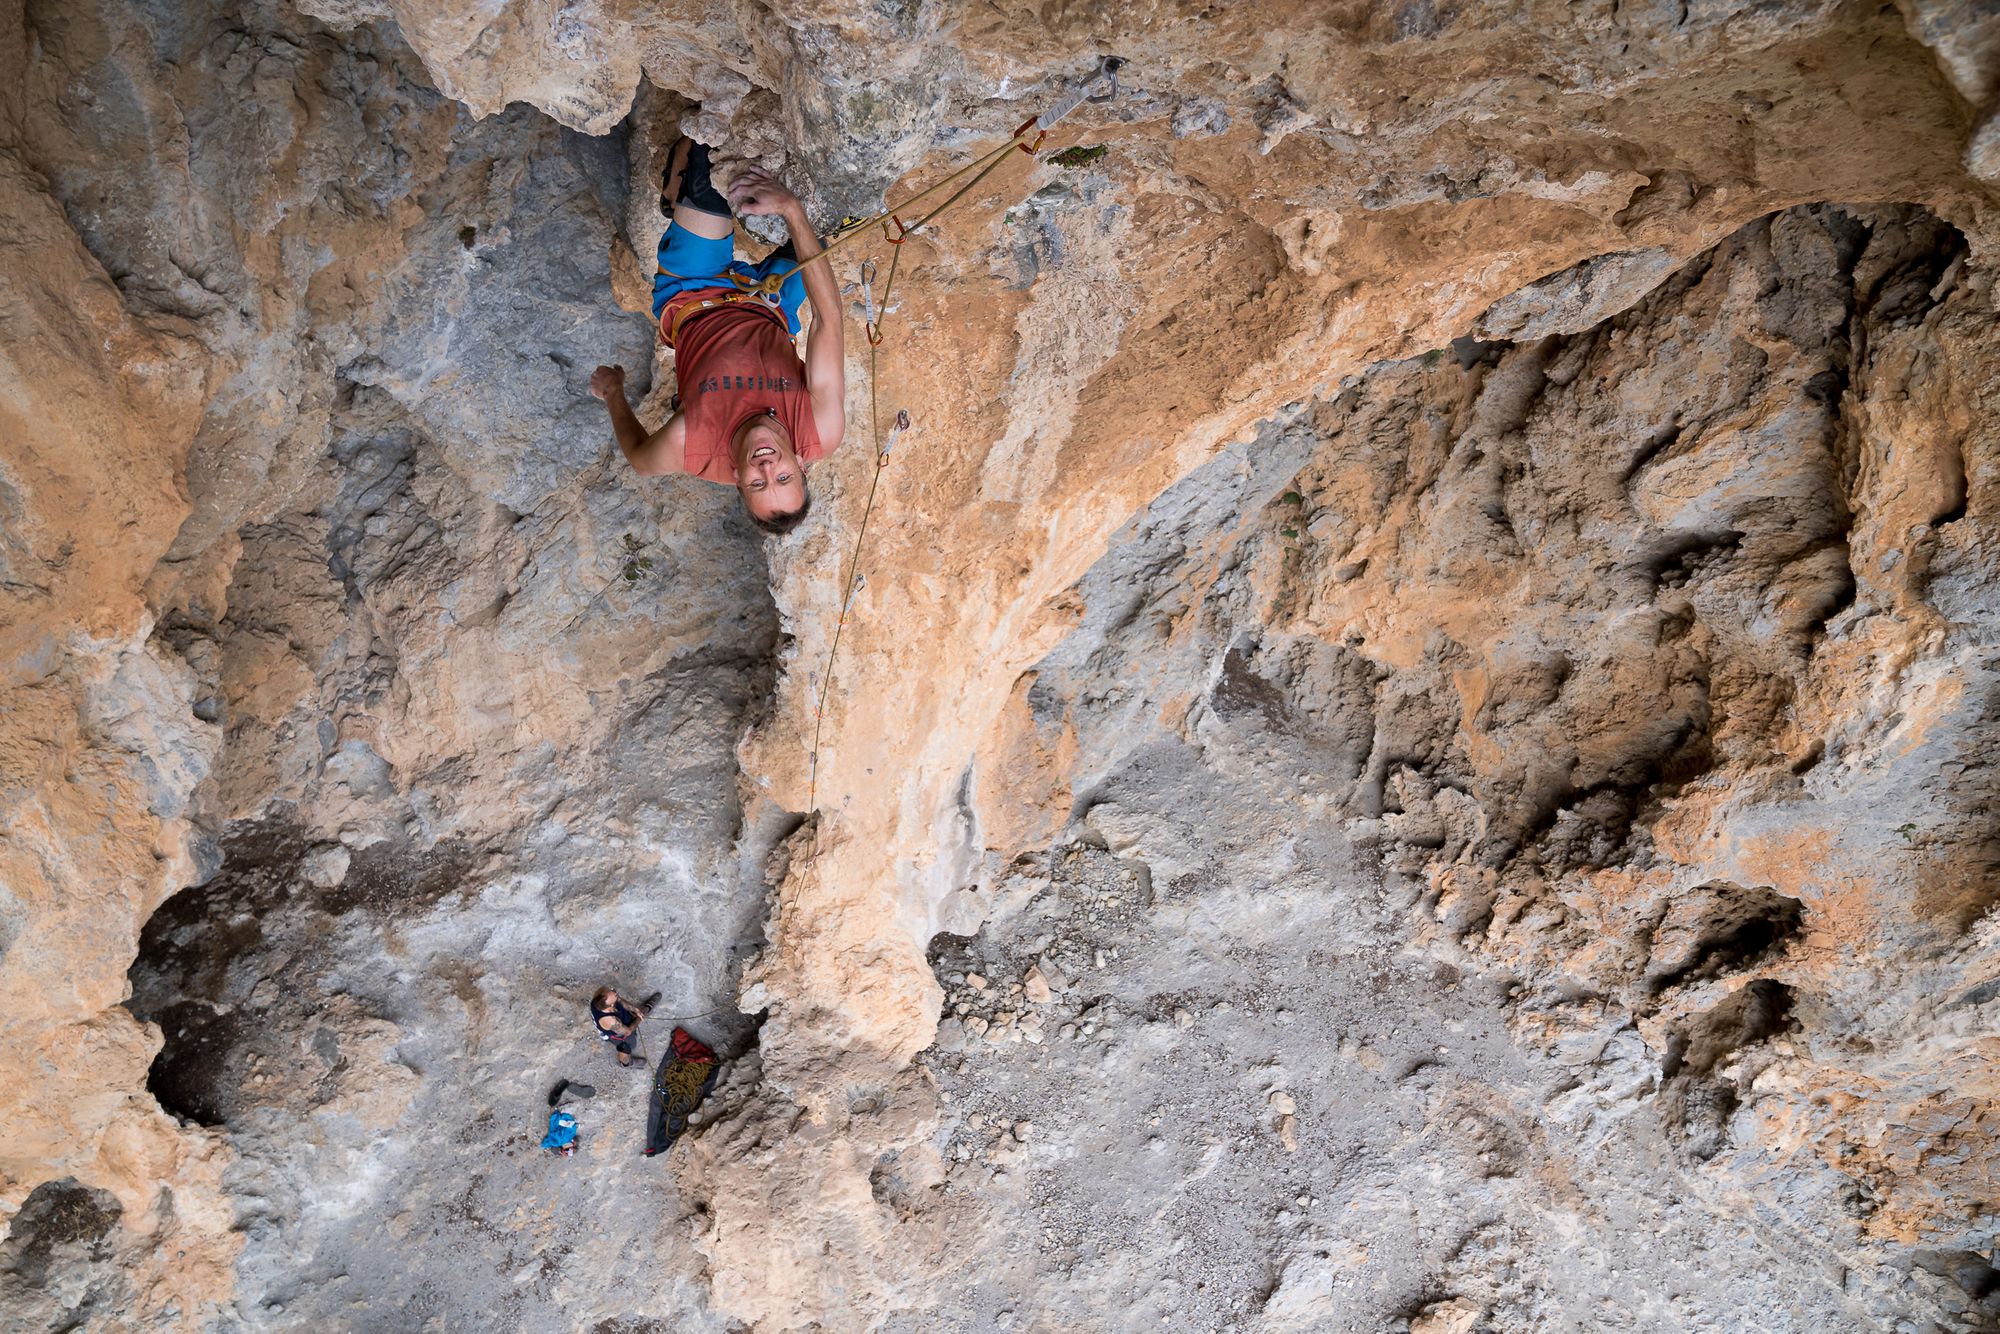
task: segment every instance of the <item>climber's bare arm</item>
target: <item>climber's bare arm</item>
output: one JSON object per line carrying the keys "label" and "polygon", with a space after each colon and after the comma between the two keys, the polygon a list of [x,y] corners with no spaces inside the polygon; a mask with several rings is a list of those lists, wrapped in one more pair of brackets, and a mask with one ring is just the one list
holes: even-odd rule
{"label": "climber's bare arm", "polygon": [[829,263],[820,257],[821,246],[804,209],[794,194],[767,173],[751,168],[732,181],[730,193],[740,214],[775,214],[785,221],[798,258],[806,263],[801,272],[813,314],[805,361],[807,384],[813,406],[815,424],[824,449],[830,453],[840,442],[844,431],[844,347],[843,314]]}
{"label": "climber's bare arm", "polygon": [[658,429],[649,433],[632,410],[624,394],[625,373],[622,366],[599,366],[591,377],[590,388],[593,395],[604,401],[610,413],[619,447],[636,472],[649,477],[684,471],[685,428],[682,413],[676,412]]}

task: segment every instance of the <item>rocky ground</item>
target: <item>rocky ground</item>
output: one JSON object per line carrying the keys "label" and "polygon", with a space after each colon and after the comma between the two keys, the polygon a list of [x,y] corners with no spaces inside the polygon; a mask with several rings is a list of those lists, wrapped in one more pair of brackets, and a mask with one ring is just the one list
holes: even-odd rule
{"label": "rocky ground", "polygon": [[[0,15],[0,849],[0,1308],[21,1329],[1040,1330],[1976,1329],[1998,1327],[1994,739],[1999,714],[1992,194],[2000,26],[1972,5],[1576,6],[992,12],[834,4],[665,15],[621,6],[258,0],[164,8],[105,2]],[[907,252],[881,364],[884,409],[908,408],[841,651],[828,670],[870,458],[860,337],[850,338],[851,445],[815,472],[816,518],[795,539],[764,544],[726,493],[629,474],[584,386],[598,361],[621,361],[661,412],[644,292],[660,154],[682,129],[787,172],[827,219],[901,196],[1086,85],[1094,91],[1039,159],[1013,161]],[[703,1122],[665,1161],[641,1158],[646,1084],[590,1037],[584,1000],[607,980],[684,1021],[728,1058]],[[559,1076],[594,1083],[574,1159],[535,1147]]]}

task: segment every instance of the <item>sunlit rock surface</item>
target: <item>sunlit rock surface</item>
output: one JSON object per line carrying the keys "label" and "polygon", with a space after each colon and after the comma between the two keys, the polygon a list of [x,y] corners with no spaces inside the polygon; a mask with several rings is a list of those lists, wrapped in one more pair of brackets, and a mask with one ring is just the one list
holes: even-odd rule
{"label": "sunlit rock surface", "polygon": [[[0,1302],[22,1327],[669,1329],[1983,1329],[1997,1320],[1995,1089],[2000,1003],[1994,294],[1996,25],[1979,5],[1077,6],[284,3],[157,5],[25,5],[0,18],[0,426],[0,1212]],[[826,223],[931,183],[1081,86],[1110,56],[1125,63],[1046,145],[1103,151],[1010,160],[904,255],[878,381],[882,413],[906,409],[832,676],[827,659],[871,477],[866,342],[850,336],[850,443],[815,473],[816,519],[765,544],[722,490],[631,475],[585,382],[600,360],[670,385],[644,311],[660,161],[678,131],[787,173]],[[666,1159],[641,1159],[646,1084],[591,1040],[583,1001],[606,980],[680,1018],[730,1058],[703,1124]],[[595,1083],[573,1160],[534,1147],[559,1076]],[[857,250],[835,267],[860,316]]]}

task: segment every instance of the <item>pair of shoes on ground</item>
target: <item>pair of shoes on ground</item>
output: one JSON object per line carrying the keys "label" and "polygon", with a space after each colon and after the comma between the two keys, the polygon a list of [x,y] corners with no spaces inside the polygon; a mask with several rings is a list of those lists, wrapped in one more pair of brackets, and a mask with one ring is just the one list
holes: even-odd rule
{"label": "pair of shoes on ground", "polygon": [[558,1106],[565,1096],[581,1099],[593,1097],[596,1091],[594,1086],[563,1078],[558,1080],[549,1093],[547,1100],[549,1107],[554,1108]]}

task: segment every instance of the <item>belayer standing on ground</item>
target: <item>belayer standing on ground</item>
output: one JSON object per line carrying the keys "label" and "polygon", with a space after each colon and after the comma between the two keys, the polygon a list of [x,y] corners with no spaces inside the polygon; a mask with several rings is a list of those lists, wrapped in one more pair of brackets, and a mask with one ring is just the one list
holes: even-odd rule
{"label": "belayer standing on ground", "polygon": [[619,1064],[629,1066],[633,1059],[639,1026],[659,998],[659,993],[653,993],[635,1008],[625,1005],[614,988],[605,986],[595,993],[590,1003],[594,1024],[601,1038],[613,1044]]}
{"label": "belayer standing on ground", "polygon": [[[648,433],[624,398],[622,366],[598,366],[589,387],[608,407],[621,451],[642,476],[682,472],[737,488],[753,520],[767,532],[786,533],[803,521],[810,504],[804,467],[837,447],[844,432],[844,358],[842,316],[829,264],[813,261],[784,281],[775,307],[746,288],[820,254],[821,246],[798,198],[760,169],[745,171],[729,188],[737,213],[780,216],[791,234],[787,245],[754,266],[734,259],[732,206],[710,184],[708,148],[683,138],[676,146],[664,179],[663,210],[671,203],[671,221],[660,242],[653,305],[662,340],[674,349],[679,408],[660,429]],[[800,306],[809,298],[814,316],[803,365],[794,348]]]}

